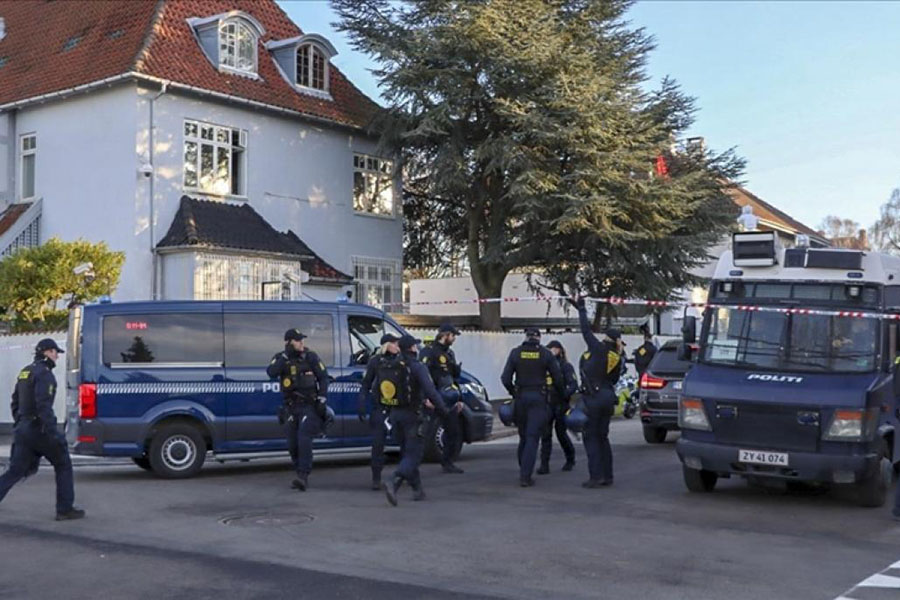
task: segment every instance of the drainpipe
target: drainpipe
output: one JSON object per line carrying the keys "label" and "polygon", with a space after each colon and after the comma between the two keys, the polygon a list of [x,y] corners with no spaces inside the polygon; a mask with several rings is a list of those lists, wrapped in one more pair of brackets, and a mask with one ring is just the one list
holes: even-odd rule
{"label": "drainpipe", "polygon": [[152,268],[151,285],[151,300],[157,300],[159,291],[158,272],[158,256],[155,243],[155,182],[157,174],[155,167],[155,120],[154,109],[155,103],[167,90],[170,81],[164,80],[160,90],[149,102],[149,161],[151,169],[149,185],[149,231]]}

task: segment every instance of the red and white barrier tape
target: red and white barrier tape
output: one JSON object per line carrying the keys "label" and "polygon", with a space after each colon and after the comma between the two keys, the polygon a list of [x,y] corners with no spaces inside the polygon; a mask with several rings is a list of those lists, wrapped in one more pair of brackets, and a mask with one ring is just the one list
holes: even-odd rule
{"label": "red and white barrier tape", "polygon": [[[676,309],[693,308],[704,309],[722,307],[742,311],[815,316],[826,316],[844,318],[861,318],[895,320],[900,320],[900,314],[865,311],[830,310],[826,309],[749,305],[735,305],[700,303],[658,300],[630,299],[613,297],[601,298],[586,297],[585,301],[604,304]],[[495,298],[443,300],[435,301],[417,301],[406,303],[388,303],[381,305],[383,310],[394,307],[486,304],[555,301],[571,299],[567,296],[555,295],[548,296],[499,297]]]}

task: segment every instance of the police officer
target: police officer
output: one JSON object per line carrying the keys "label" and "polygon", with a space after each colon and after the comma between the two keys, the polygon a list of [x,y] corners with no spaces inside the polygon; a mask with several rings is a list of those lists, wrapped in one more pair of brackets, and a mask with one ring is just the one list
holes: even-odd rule
{"label": "police officer", "polygon": [[571,303],[578,309],[581,332],[587,346],[587,350],[580,359],[581,381],[588,421],[583,434],[583,441],[588,459],[589,480],[583,483],[583,487],[591,489],[612,485],[613,481],[612,453],[608,438],[610,420],[613,414],[616,402],[614,387],[621,374],[622,348],[621,334],[618,330],[608,329],[603,340],[598,339],[591,330],[583,297]]}
{"label": "police officer", "polygon": [[36,470],[40,457],[45,457],[54,467],[56,479],[56,520],[71,520],[84,518],[86,512],[74,506],[74,486],[72,465],[64,435],[57,430],[57,420],[53,410],[53,404],[58,384],[52,372],[61,350],[53,339],[46,338],[36,345],[34,362],[27,366],[19,373],[13,394],[11,406],[14,423],[14,441],[8,469],[0,478],[0,502],[16,483]]}
{"label": "police officer", "polygon": [[424,407],[435,411],[442,416],[446,415],[447,409],[442,398],[435,388],[427,369],[418,359],[418,345],[422,342],[408,334],[401,337],[398,343],[401,352],[398,356],[382,362],[376,382],[376,388],[381,396],[382,402],[391,406],[389,419],[396,439],[401,449],[401,459],[390,483],[385,482],[383,486],[388,502],[395,507],[398,503],[397,493],[404,482],[409,483],[414,493],[413,500],[420,501],[425,499],[419,468],[424,450],[424,438],[428,427],[423,412]]}
{"label": "police officer", "polygon": [[657,351],[657,349],[653,342],[653,337],[648,328],[645,326],[642,327],[643,337],[643,341],[642,345],[635,349],[632,354],[635,367],[639,378],[643,375]]}
{"label": "police officer", "polygon": [[553,340],[547,346],[558,362],[563,376],[565,391],[565,396],[558,395],[550,380],[548,383],[550,402],[550,418],[541,440],[541,447],[540,452],[541,462],[536,474],[542,475],[550,473],[549,462],[552,450],[552,437],[554,429],[558,441],[563,450],[566,460],[562,470],[567,472],[572,470],[575,464],[575,451],[574,446],[569,436],[565,421],[565,414],[569,407],[571,397],[578,390],[578,383],[574,367],[567,360],[565,349],[559,341]]}
{"label": "police officer", "polygon": [[441,419],[445,435],[441,459],[443,473],[454,474],[461,474],[465,472],[452,462],[461,434],[460,429],[459,414],[463,408],[462,398],[458,380],[461,374],[461,368],[451,347],[460,332],[454,325],[445,323],[440,326],[436,337],[432,344],[421,352],[422,362],[427,366],[433,382],[449,409],[447,415]]}
{"label": "police officer", "polygon": [[328,372],[315,352],[306,349],[303,340],[307,337],[297,329],[288,329],[284,335],[285,345],[284,350],[273,357],[267,369],[268,376],[279,380],[283,396],[283,405],[279,412],[279,420],[285,427],[289,450],[297,475],[291,486],[295,489],[305,491],[308,486],[308,477],[312,467],[312,439],[321,434],[328,415],[326,402],[328,383]]}
{"label": "police officer", "polygon": [[525,330],[526,338],[525,342],[511,351],[501,376],[501,382],[514,399],[514,413],[519,435],[518,455],[520,470],[520,485],[525,488],[534,485],[532,475],[537,456],[539,443],[549,420],[548,391],[548,378],[559,397],[566,397],[565,388],[559,363],[550,351],[540,345],[540,332],[537,328],[531,327]]}
{"label": "police officer", "polygon": [[398,343],[400,338],[387,332],[381,339],[382,352],[374,356],[369,362],[362,383],[358,401],[357,413],[360,421],[364,422],[368,418],[370,423],[372,438],[371,460],[372,480],[372,490],[378,491],[382,489],[381,475],[385,462],[385,456],[384,449],[390,426],[388,419],[393,406],[385,403],[379,391],[375,391],[376,399],[371,416],[367,413],[367,399],[374,383],[379,374],[381,367],[399,356],[400,351]]}

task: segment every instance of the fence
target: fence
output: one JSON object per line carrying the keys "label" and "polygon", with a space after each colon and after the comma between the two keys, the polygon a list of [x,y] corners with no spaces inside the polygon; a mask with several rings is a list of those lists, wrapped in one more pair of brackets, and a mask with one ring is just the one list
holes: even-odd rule
{"label": "fence", "polygon": [[[6,335],[0,336],[0,427],[9,425],[12,421],[9,398],[13,390],[17,375],[23,367],[30,363],[34,355],[34,349],[38,341],[48,337],[53,338],[61,348],[65,349],[66,333],[62,332],[42,332],[17,335]],[[58,383],[59,389],[56,394],[54,410],[59,421],[63,421],[65,417],[65,355],[60,355],[60,363],[54,370]]]}
{"label": "fence", "polygon": [[[478,378],[487,389],[490,398],[495,399],[508,397],[508,393],[501,384],[500,377],[510,350],[524,341],[523,333],[490,332],[484,331],[464,331],[457,339],[453,347],[457,360],[461,362],[465,370]],[[541,343],[546,344],[553,340],[558,340],[566,350],[568,358],[576,367],[580,354],[586,351],[586,345],[580,333],[561,333],[557,334],[545,334]],[[643,342],[641,337],[625,335],[622,339],[627,343],[626,351],[630,357],[632,351]],[[436,331],[432,329],[410,329],[410,333],[420,338],[427,336],[432,337]],[[675,338],[660,338],[660,343]],[[633,367],[629,364],[629,370],[633,373]]]}

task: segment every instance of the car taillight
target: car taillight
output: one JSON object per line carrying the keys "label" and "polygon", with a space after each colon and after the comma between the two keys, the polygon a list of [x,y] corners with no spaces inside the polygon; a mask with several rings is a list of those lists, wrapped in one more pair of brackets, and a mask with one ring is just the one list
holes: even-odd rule
{"label": "car taillight", "polygon": [[92,383],[84,383],[79,386],[79,417],[82,419],[91,419],[96,418],[97,414],[96,393],[96,384]]}
{"label": "car taillight", "polygon": [[667,380],[651,376],[647,373],[644,373],[641,377],[639,384],[641,389],[649,389],[651,390],[660,389],[666,386]]}

